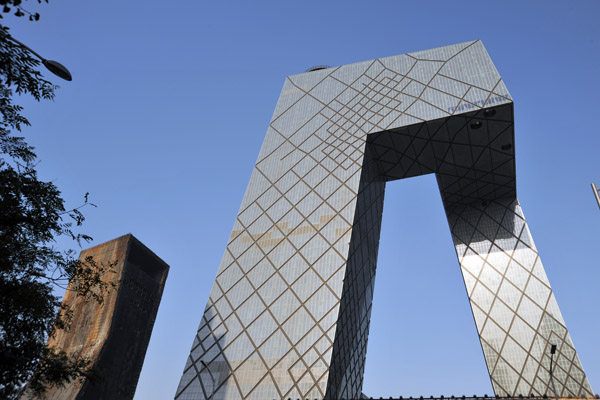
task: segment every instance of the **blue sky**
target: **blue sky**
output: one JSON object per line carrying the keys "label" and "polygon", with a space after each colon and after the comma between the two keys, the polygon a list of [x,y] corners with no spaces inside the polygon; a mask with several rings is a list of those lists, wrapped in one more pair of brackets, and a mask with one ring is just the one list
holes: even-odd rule
{"label": "blue sky", "polygon": [[[70,83],[52,79],[61,87],[54,102],[37,103],[27,98],[18,99],[33,125],[23,132],[39,154],[41,177],[56,182],[70,206],[78,205],[85,191],[99,208],[86,210],[85,232],[94,237],[97,244],[131,232],[172,266],[135,396],[136,399],[166,399],[173,396],[239,206],[285,77],[318,64],[339,65],[473,40],[481,38],[515,101],[515,115],[518,195],[559,304],[593,389],[600,392],[600,326],[599,267],[600,213],[589,184],[600,183],[598,113],[600,86],[600,41],[600,2],[508,1],[457,1],[421,2],[395,1],[211,2],[203,1],[87,2],[67,0],[30,8],[43,16],[37,24],[11,18],[5,20],[13,35],[46,57],[67,65],[74,77]],[[435,395],[492,394],[491,387],[434,177],[430,175],[391,183],[387,188],[364,390],[372,397]]]}

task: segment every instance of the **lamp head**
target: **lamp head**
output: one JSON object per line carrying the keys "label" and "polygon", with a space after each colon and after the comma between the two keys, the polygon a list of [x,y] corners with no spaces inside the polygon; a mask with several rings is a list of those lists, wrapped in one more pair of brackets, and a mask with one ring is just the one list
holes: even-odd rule
{"label": "lamp head", "polygon": [[551,347],[550,352],[552,355],[555,354],[557,346],[556,344],[552,344]]}
{"label": "lamp head", "polygon": [[42,64],[51,72],[61,78],[68,81],[72,80],[71,74],[65,66],[56,61],[43,59]]}

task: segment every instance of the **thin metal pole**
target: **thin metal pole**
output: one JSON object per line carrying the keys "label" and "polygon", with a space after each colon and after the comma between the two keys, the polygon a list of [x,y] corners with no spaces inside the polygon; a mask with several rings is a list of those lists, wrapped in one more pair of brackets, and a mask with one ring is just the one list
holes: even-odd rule
{"label": "thin metal pole", "polygon": [[33,54],[42,61],[42,62],[47,60],[28,46],[8,34],[5,34],[4,37],[9,40],[13,41]]}
{"label": "thin metal pole", "polygon": [[599,207],[600,207],[600,196],[598,190],[593,182],[591,185],[594,192],[595,197]]}
{"label": "thin metal pole", "polygon": [[[553,361],[554,351],[551,351],[551,355],[550,370],[550,378],[552,385],[553,390],[555,394],[555,399],[558,400],[559,400],[554,381],[552,371],[552,365]],[[556,346],[554,344],[553,346],[553,350],[554,350]]]}
{"label": "thin metal pole", "polygon": [[55,75],[65,80],[70,81],[72,80],[72,76],[69,70],[63,65],[56,61],[46,59],[32,49],[28,46],[18,40],[14,38],[6,32],[0,29],[0,35],[2,35],[2,38],[9,40],[17,44],[41,60],[42,64],[51,72]]}

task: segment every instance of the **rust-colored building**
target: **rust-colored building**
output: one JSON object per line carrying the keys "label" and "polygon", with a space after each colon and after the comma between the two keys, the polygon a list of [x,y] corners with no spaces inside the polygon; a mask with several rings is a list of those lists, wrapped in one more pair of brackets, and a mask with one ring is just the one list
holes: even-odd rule
{"label": "rust-colored building", "polygon": [[[80,255],[80,261],[91,255],[97,264],[118,261],[114,268],[115,274],[109,273],[107,278],[119,283],[104,298],[103,304],[78,297],[74,291],[67,291],[62,302],[73,312],[71,327],[68,331],[59,330],[49,342],[49,346],[91,360],[93,366],[99,372],[100,382],[94,382],[87,380],[73,381],[65,387],[51,387],[41,398],[51,400],[88,400],[105,399],[116,400],[133,399],[168,272],[169,266],[132,235],[129,234],[83,251]],[[32,399],[31,394],[25,394],[24,399]]]}

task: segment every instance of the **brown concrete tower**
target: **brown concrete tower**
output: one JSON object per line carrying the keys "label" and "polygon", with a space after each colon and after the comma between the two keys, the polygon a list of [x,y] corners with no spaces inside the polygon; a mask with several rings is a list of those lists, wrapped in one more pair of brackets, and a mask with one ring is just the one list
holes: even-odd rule
{"label": "brown concrete tower", "polygon": [[[80,261],[92,255],[96,263],[118,261],[114,268],[115,274],[109,277],[119,283],[104,298],[103,304],[78,297],[74,291],[66,291],[62,305],[73,311],[71,327],[68,331],[61,330],[48,342],[49,346],[79,356],[89,359],[100,375],[100,382],[93,382],[88,380],[74,381],[64,387],[51,387],[42,398],[55,400],[132,399],[134,395],[169,269],[169,266],[132,235],[129,234],[80,252]],[[30,399],[32,395],[26,394],[23,398]]]}

